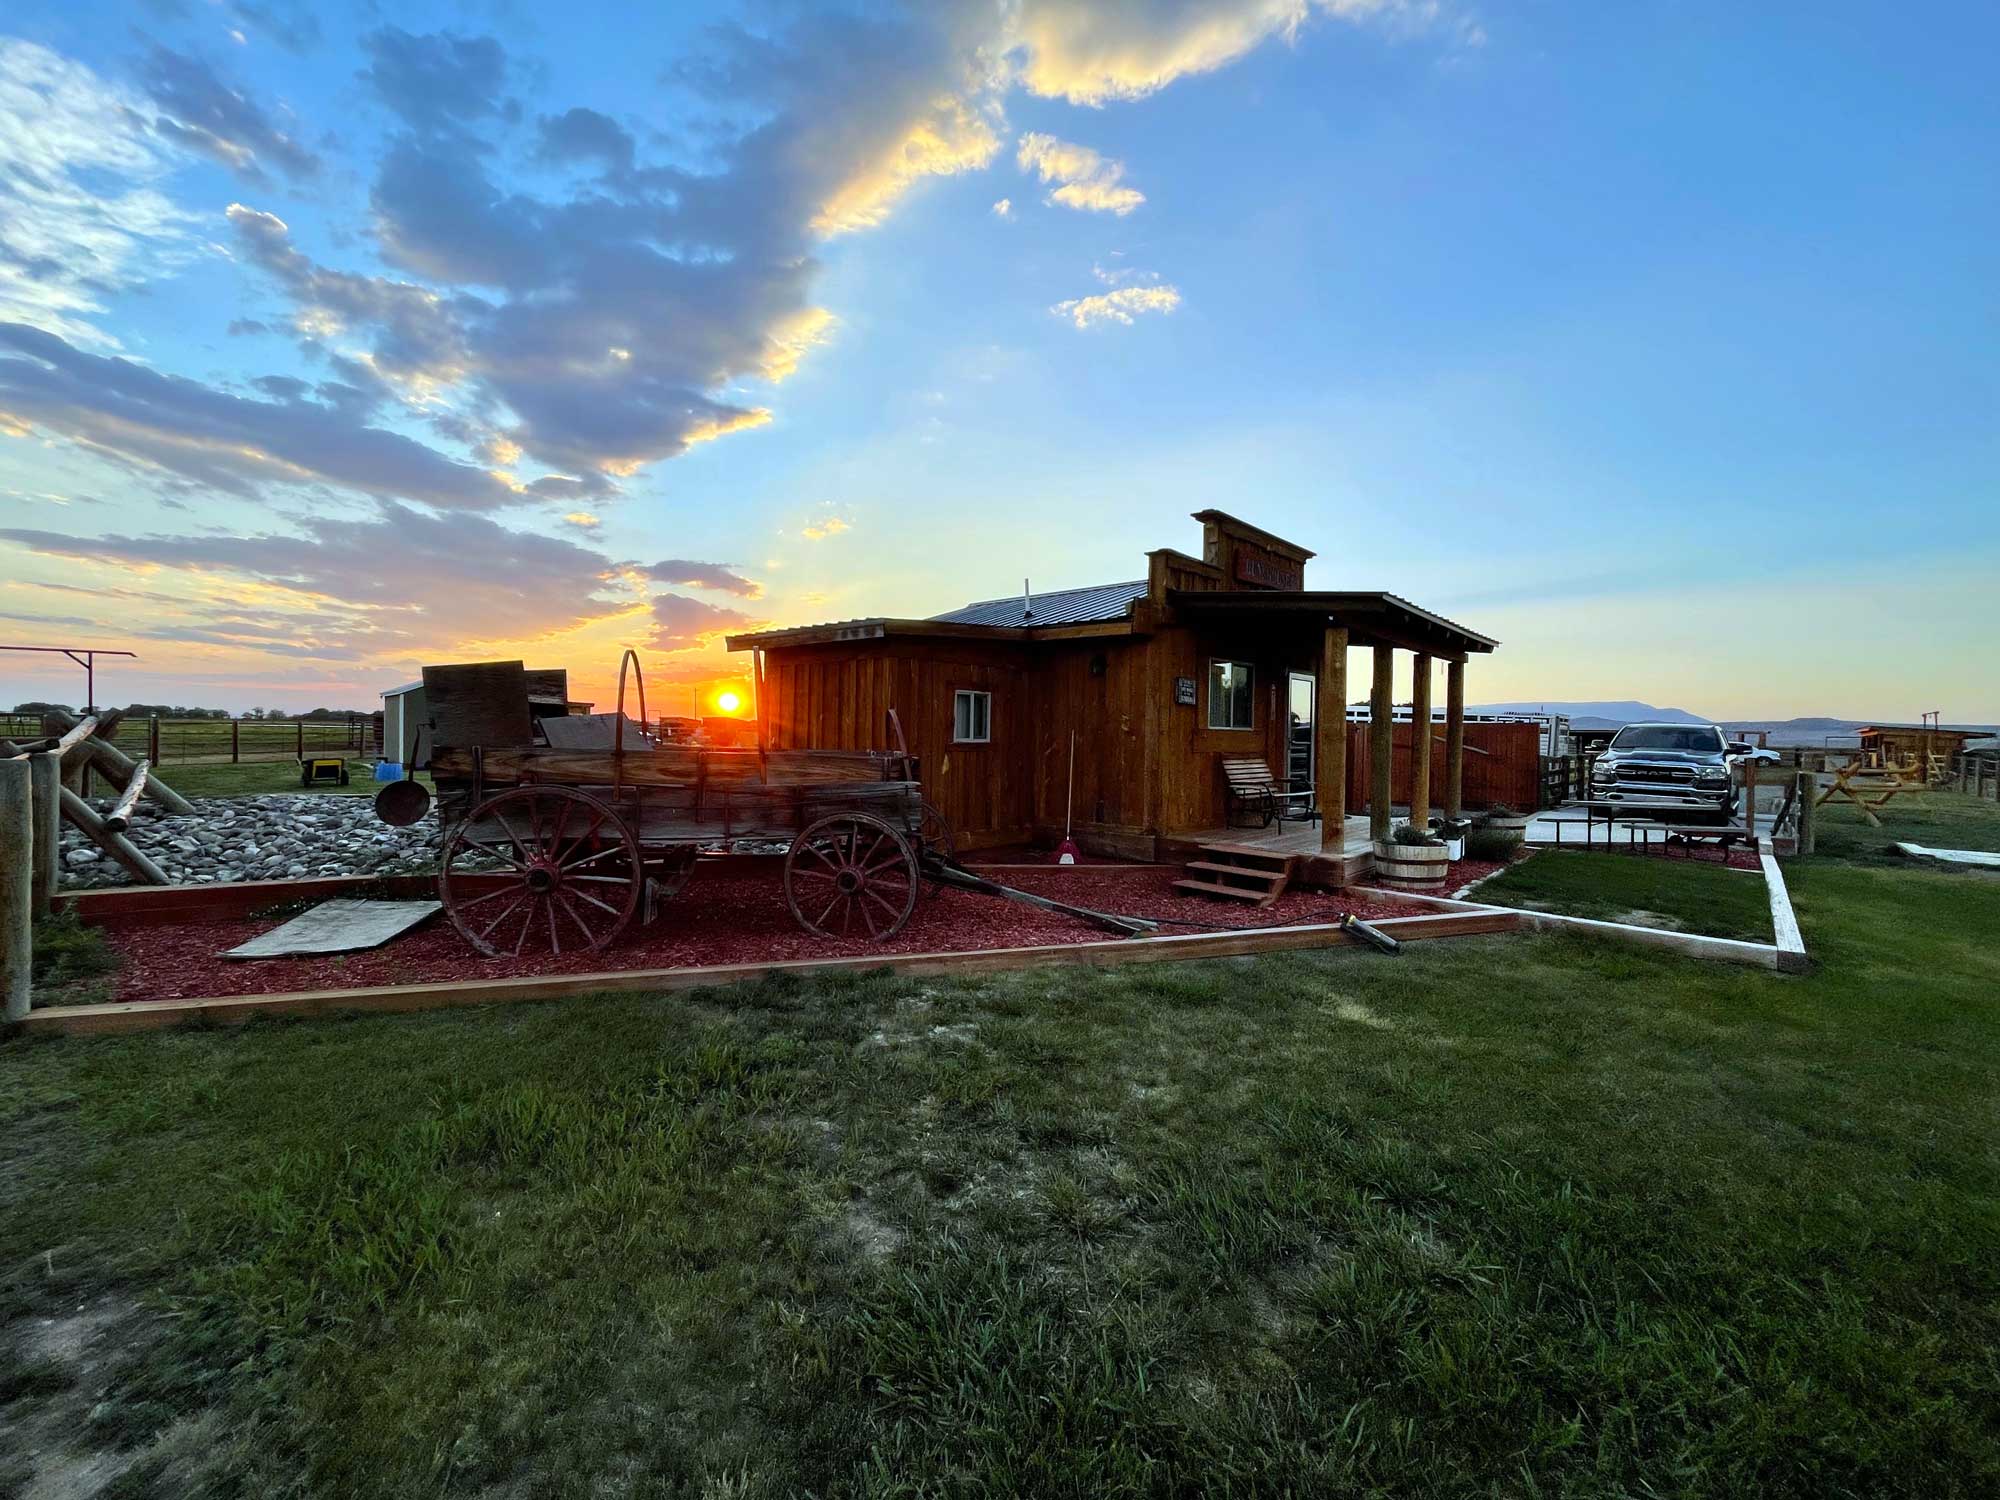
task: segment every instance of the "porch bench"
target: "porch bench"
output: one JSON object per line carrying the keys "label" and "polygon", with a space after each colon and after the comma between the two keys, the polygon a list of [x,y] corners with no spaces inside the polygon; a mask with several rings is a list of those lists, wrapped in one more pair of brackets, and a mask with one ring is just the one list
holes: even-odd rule
{"label": "porch bench", "polygon": [[1282,818],[1317,820],[1319,816],[1312,790],[1294,791],[1260,759],[1247,756],[1223,756],[1221,762],[1224,774],[1228,811],[1227,822],[1235,827],[1239,816],[1249,815],[1258,818],[1257,826],[1265,827]]}

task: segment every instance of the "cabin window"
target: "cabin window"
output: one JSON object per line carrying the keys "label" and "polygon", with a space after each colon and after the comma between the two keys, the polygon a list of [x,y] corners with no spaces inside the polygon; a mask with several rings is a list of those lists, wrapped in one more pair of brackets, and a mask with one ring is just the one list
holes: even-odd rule
{"label": "cabin window", "polygon": [[990,739],[990,693],[982,691],[960,690],[955,693],[953,739],[955,743],[987,743]]}
{"label": "cabin window", "polygon": [[1253,669],[1249,663],[1217,660],[1209,664],[1208,724],[1212,730],[1247,730],[1253,728]]}

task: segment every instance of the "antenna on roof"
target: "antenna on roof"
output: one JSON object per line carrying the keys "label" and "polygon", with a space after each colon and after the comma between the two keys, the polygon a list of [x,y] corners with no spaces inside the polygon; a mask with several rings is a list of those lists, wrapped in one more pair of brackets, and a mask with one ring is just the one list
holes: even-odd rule
{"label": "antenna on roof", "polygon": [[1023,586],[1023,619],[1028,619],[1033,617],[1032,600],[1028,579],[1024,577]]}

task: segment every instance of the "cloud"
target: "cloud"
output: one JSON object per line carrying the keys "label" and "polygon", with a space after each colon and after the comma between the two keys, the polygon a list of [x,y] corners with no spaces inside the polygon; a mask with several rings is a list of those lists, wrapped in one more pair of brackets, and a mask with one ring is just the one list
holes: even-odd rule
{"label": "cloud", "polygon": [[1043,182],[1058,184],[1047,201],[1080,210],[1109,212],[1123,217],[1145,202],[1144,194],[1121,184],[1124,164],[1105,158],[1090,148],[1061,141],[1045,133],[1031,132],[1020,137],[1016,158],[1022,170],[1036,172]]}
{"label": "cloud", "polygon": [[992,206],[992,212],[995,216],[1004,220],[1011,220],[1014,216],[1013,206],[1010,199],[1003,198],[996,201]]}
{"label": "cloud", "polygon": [[189,217],[152,185],[173,169],[177,155],[146,128],[152,112],[138,94],[109,84],[87,68],[33,43],[0,37],[0,319],[30,323],[75,341],[116,348],[116,341],[92,325],[90,316],[102,312],[107,299],[183,263],[191,252]]}
{"label": "cloud", "polygon": [[565,514],[562,518],[564,523],[583,531],[590,532],[599,529],[602,524],[601,518],[593,513],[579,511]]}
{"label": "cloud", "polygon": [[684,595],[663,593],[654,597],[651,604],[655,627],[649,644],[659,652],[675,652],[699,648],[728,631],[762,623],[753,617],[733,608],[712,605]]}
{"label": "cloud", "polygon": [[383,498],[406,498],[449,510],[488,509],[518,501],[516,493],[493,472],[462,464],[406,436],[359,422],[350,412],[299,400],[258,401],[233,396],[184,377],[163,375],[125,359],[87,354],[51,334],[17,323],[0,323],[0,427],[35,428],[144,469],[168,473],[213,489],[253,497],[264,484],[319,481]]}
{"label": "cloud", "polygon": [[250,181],[267,181],[262,163],[269,161],[294,180],[312,179],[320,172],[320,159],[272,121],[263,109],[241,91],[223,82],[207,63],[155,43],[140,70],[147,89],[163,112],[155,117],[154,129],[177,144],[210,157]]}
{"label": "cloud", "polygon": [[555,165],[592,161],[612,175],[625,175],[633,169],[637,144],[631,134],[607,116],[585,107],[573,107],[560,116],[543,116],[538,123],[537,160]]}
{"label": "cloud", "polygon": [[511,116],[519,107],[501,96],[506,82],[505,48],[493,37],[468,38],[445,32],[419,36],[387,25],[361,39],[370,65],[360,74],[387,106],[415,130],[433,131],[470,125],[488,118]]}
{"label": "cloud", "polygon": [[1103,293],[1061,302],[1050,308],[1053,314],[1071,319],[1077,328],[1085,329],[1102,322],[1113,322],[1130,326],[1137,316],[1149,313],[1172,313],[1183,301],[1178,289],[1168,283],[1141,286],[1125,286]]}
{"label": "cloud", "polygon": [[808,525],[802,529],[802,535],[809,540],[820,540],[851,530],[851,522],[837,516],[829,516],[820,521]]}
{"label": "cloud", "polygon": [[725,592],[749,599],[761,598],[764,589],[757,582],[744,578],[729,565],[681,559],[671,559],[655,563],[644,570],[647,576],[661,582]]}
{"label": "cloud", "polygon": [[[629,611],[635,601],[618,591],[613,565],[603,554],[570,541],[509,529],[483,516],[435,516],[404,505],[384,504],[366,519],[314,518],[304,522],[304,535],[76,535],[24,529],[0,529],[0,539],[44,555],[140,571],[169,570],[211,577],[231,592],[220,615],[178,629],[177,639],[246,640],[258,632],[257,598],[264,597],[262,636],[282,642],[294,608],[304,602],[355,622],[338,643],[342,655],[400,654],[521,638],[525,633],[568,629]],[[315,655],[331,650],[332,640],[316,645]]]}
{"label": "cloud", "polygon": [[1386,16],[1423,17],[1438,8],[1434,0],[1103,0],[1084,6],[1065,0],[1021,0],[1012,40],[1027,56],[1020,77],[1031,93],[1091,106],[1144,97],[1185,76],[1217,70],[1276,36],[1289,42],[1315,12],[1355,22]]}

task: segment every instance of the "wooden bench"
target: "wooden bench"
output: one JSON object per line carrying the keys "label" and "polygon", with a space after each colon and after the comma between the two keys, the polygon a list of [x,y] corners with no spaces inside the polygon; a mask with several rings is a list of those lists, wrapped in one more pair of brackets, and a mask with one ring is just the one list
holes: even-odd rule
{"label": "wooden bench", "polygon": [[1259,827],[1269,827],[1275,820],[1287,817],[1316,820],[1319,815],[1312,790],[1294,791],[1260,759],[1247,756],[1223,756],[1222,760],[1228,808],[1227,823],[1237,827],[1237,818],[1246,814],[1257,818]]}

